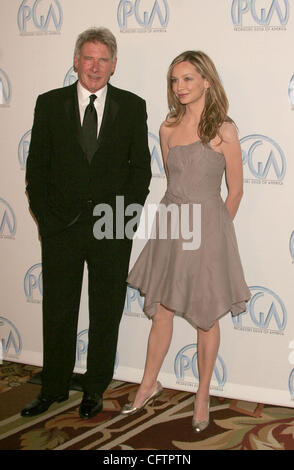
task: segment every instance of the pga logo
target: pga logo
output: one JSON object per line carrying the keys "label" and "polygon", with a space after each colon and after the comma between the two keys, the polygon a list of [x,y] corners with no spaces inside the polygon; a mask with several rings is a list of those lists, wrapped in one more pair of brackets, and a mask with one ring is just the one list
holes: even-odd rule
{"label": "pga logo", "polygon": [[78,333],[77,337],[76,352],[76,365],[80,367],[84,366],[86,363],[87,352],[88,346],[88,329],[85,329]]}
{"label": "pga logo", "polygon": [[74,67],[72,66],[68,71],[66,74],[65,79],[64,77],[63,87],[69,86],[76,82],[78,77],[77,76],[76,72],[74,71]]}
{"label": "pga logo", "polygon": [[22,350],[22,340],[19,332],[15,325],[11,321],[4,317],[0,317],[0,345],[1,343],[0,352],[0,361],[2,352],[2,359],[6,354],[12,357],[16,357],[20,355]]}
{"label": "pga logo", "polygon": [[291,107],[292,110],[294,110],[294,73],[293,76],[291,78],[288,89],[288,94]]}
{"label": "pga logo", "polygon": [[159,138],[154,134],[150,132],[148,132],[148,138],[149,148],[151,156],[151,162],[152,176],[155,177],[161,178],[165,178],[165,172],[161,156],[161,151]]}
{"label": "pga logo", "polygon": [[0,238],[8,238],[13,239],[15,238],[16,230],[16,218],[14,212],[12,208],[8,202],[1,198],[0,199]]}
{"label": "pga logo", "polygon": [[[82,368],[86,367],[87,354],[88,348],[88,329],[85,329],[80,332],[79,332],[77,336],[76,351],[76,363],[75,365],[80,368]],[[117,369],[119,361],[118,357],[118,353],[116,353],[116,355],[114,369],[115,370]]]}
{"label": "pga logo", "polygon": [[[183,347],[177,354],[174,363],[174,372],[177,380],[185,380],[186,376],[191,376],[191,373],[198,382],[199,380],[199,375],[197,367],[197,344],[190,344]],[[227,373],[226,366],[223,360],[219,354],[214,367],[213,374],[213,380],[215,380],[219,389],[223,389],[224,386],[227,380]]]}
{"label": "pga logo", "polygon": [[242,138],[240,141],[242,152],[242,159],[244,167],[244,177],[254,178],[261,181],[275,181],[279,182],[283,180],[286,172],[286,161],[284,153],[279,144],[269,137],[259,134],[253,134]]}
{"label": "pga logo", "polygon": [[292,259],[293,264],[294,262],[294,229],[290,237],[289,247],[290,253],[290,255]]}
{"label": "pga logo", "polygon": [[124,313],[127,315],[136,312],[142,313],[143,309],[143,300],[138,290],[128,286],[127,289],[125,302],[124,309]]}
{"label": "pga logo", "polygon": [[42,299],[43,292],[42,275],[42,263],[37,263],[28,269],[25,275],[24,280],[24,291],[28,302],[35,303],[41,303]]}
{"label": "pga logo", "polygon": [[252,328],[252,329],[256,328],[265,332],[271,331],[283,334],[287,324],[287,314],[285,306],[281,298],[275,293],[268,288],[257,286],[253,286],[249,288],[252,294],[251,299],[247,302],[246,311],[232,318],[235,329]]}
{"label": "pga logo", "polygon": [[252,24],[252,20],[257,25],[261,26],[278,25],[283,26],[288,23],[290,11],[289,0],[232,0],[231,15],[234,26],[244,26],[245,20],[247,20],[246,24]]}
{"label": "pga logo", "polygon": [[19,30],[22,35],[29,34],[46,34],[48,33],[53,34],[59,33],[61,29],[63,18],[63,12],[59,0],[23,0],[19,7],[17,17],[17,22]]}
{"label": "pga logo", "polygon": [[153,29],[162,30],[167,27],[169,19],[169,6],[167,0],[120,0],[117,11],[117,20],[121,31],[132,31],[134,27],[136,31],[138,28],[149,30]]}
{"label": "pga logo", "polygon": [[29,151],[31,136],[31,130],[28,130],[22,137],[19,143],[18,148],[18,158],[21,170],[25,170],[26,166],[26,163]]}
{"label": "pga logo", "polygon": [[11,99],[11,86],[9,78],[5,71],[0,68],[0,107],[7,107],[10,105]]}

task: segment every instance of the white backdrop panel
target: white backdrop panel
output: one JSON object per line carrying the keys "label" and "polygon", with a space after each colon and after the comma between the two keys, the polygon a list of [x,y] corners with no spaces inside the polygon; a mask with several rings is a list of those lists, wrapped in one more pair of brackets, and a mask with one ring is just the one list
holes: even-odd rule
{"label": "white backdrop panel", "polygon": [[[293,134],[294,78],[292,46],[294,38],[294,22],[293,0],[91,0],[2,0],[0,20],[0,95],[1,149],[0,230],[1,272],[0,327],[1,348],[6,359],[38,365],[42,365],[42,267],[40,263],[40,247],[36,225],[29,212],[25,191],[25,166],[36,98],[42,92],[72,83],[76,78],[72,68],[73,47],[78,33],[91,26],[106,26],[112,30],[118,41],[118,66],[111,83],[141,95],[147,100],[149,135],[153,176],[146,204],[159,202],[166,188],[157,131],[167,112],[166,87],[166,73],[172,59],[187,48],[204,50],[215,62],[230,101],[230,115],[237,123],[243,152],[244,174],[244,195],[235,224],[245,275],[253,295],[246,312],[233,320],[229,314],[221,320],[222,340],[210,390],[216,395],[290,406],[294,406],[294,303],[293,294],[294,238],[293,204],[294,148]],[[115,374],[116,378],[137,382],[141,380],[151,322],[142,313],[142,300],[136,290],[128,289],[120,331]],[[172,343],[159,377],[165,387],[193,391],[197,389],[198,374],[196,364],[197,336],[191,325],[176,317]],[[88,318],[86,267],[77,342],[76,371],[84,371],[86,358]],[[130,266],[134,263],[146,240],[135,239]],[[223,198],[227,195],[223,183]]]}

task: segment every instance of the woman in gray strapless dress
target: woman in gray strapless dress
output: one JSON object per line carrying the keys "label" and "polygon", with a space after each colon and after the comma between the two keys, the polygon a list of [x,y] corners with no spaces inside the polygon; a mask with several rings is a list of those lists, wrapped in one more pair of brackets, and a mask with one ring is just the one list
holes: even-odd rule
{"label": "woman in gray strapless dress", "polygon": [[[168,90],[170,113],[160,129],[160,139],[167,177],[167,190],[160,204],[152,237],[145,246],[129,275],[127,281],[130,285],[138,289],[145,298],[144,311],[153,321],[149,337],[147,357],[143,379],[133,403],[124,406],[121,414],[134,414],[161,393],[161,385],[156,379],[171,341],[174,313],[181,316],[197,329],[197,355],[199,378],[199,385],[195,401],[192,429],[199,432],[206,428],[209,422],[209,385],[219,346],[219,328],[218,319],[230,311],[234,316],[245,311],[250,292],[245,282],[232,220],[236,213],[242,196],[243,179],[241,151],[235,125],[227,115],[228,104],[225,93],[213,64],[207,55],[199,51],[187,51],[176,58],[171,64],[168,75]],[[225,171],[228,194],[225,204],[220,196],[221,182]],[[170,208],[171,214],[166,218],[166,208]],[[167,231],[162,227],[168,219]],[[186,225],[185,234],[181,229]],[[191,238],[187,239],[188,232]]]}

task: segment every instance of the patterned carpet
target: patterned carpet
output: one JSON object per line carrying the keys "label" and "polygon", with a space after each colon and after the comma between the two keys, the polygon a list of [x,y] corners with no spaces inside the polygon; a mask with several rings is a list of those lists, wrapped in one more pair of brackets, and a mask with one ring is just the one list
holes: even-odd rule
{"label": "patterned carpet", "polygon": [[83,420],[79,417],[78,409],[83,393],[73,390],[68,401],[52,405],[46,413],[34,418],[22,418],[19,414],[20,409],[39,393],[40,385],[27,382],[30,378],[38,377],[41,368],[9,362],[4,362],[0,367],[0,450],[7,450],[148,450],[166,450],[179,452],[197,450],[294,450],[294,409],[211,397],[211,425],[200,435],[193,434],[191,423],[194,397],[191,393],[165,389],[162,394],[156,401],[153,407],[149,406],[137,415],[123,418],[119,413],[121,406],[134,398],[137,385],[113,380],[104,397],[104,410],[91,420]]}

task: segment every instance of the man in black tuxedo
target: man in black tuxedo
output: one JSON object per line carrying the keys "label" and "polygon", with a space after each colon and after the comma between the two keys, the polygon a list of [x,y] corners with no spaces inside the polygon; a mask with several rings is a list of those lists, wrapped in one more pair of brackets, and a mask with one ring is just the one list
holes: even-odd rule
{"label": "man in black tuxedo", "polygon": [[147,118],[145,101],[133,93],[116,88],[108,83],[116,68],[116,39],[107,28],[91,28],[78,36],[74,56],[74,64],[79,80],[71,86],[50,91],[39,96],[37,100],[26,174],[30,207],[38,222],[42,249],[43,283],[43,364],[41,393],[21,411],[22,416],[35,416],[47,410],[52,403],[67,400],[76,354],[76,337],[84,264],[88,265],[89,303],[89,323],[87,369],[82,382],[84,393],[79,412],[82,418],[92,418],[102,409],[102,395],[112,379],[116,352],[119,325],[123,309],[126,291],[126,280],[132,241],[129,236],[116,235],[115,222],[113,239],[94,236],[93,229],[96,220],[92,213],[97,204],[106,204],[114,210],[113,217],[117,221],[116,202],[117,196],[124,197],[124,206],[135,203],[143,205],[147,196],[151,175],[146,122]]}

